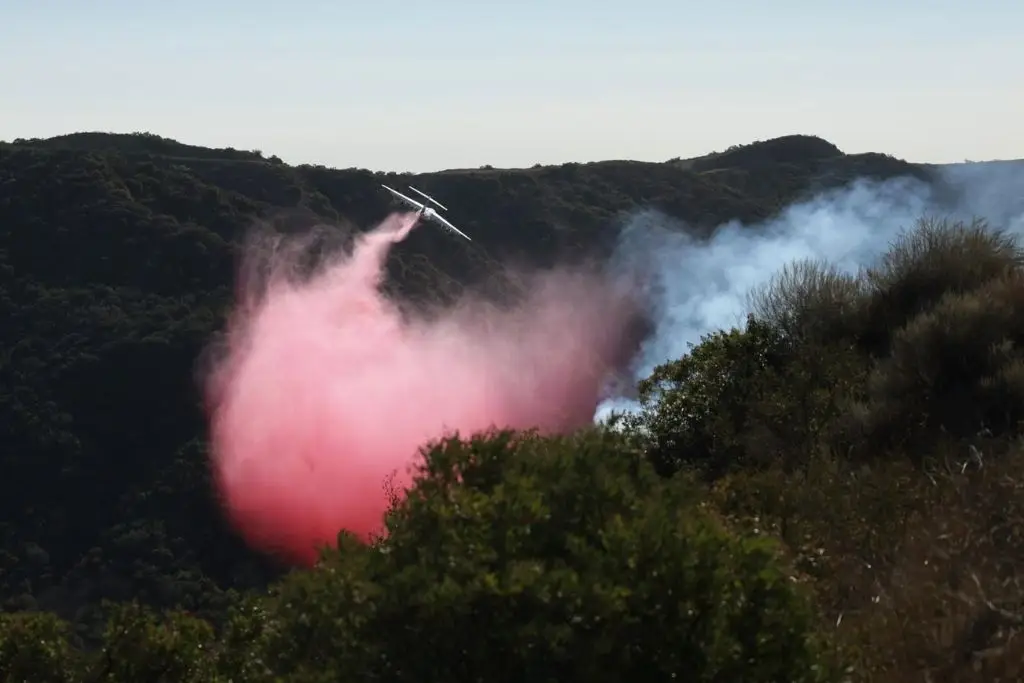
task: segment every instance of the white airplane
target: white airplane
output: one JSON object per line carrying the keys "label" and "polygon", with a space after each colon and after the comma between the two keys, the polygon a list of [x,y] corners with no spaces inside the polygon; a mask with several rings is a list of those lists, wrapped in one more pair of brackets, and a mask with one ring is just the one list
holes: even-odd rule
{"label": "white airplane", "polygon": [[[467,240],[472,241],[468,236],[459,230],[431,207],[429,207],[401,193],[386,185],[382,185],[383,188],[389,191],[392,195],[410,206],[418,212],[418,218],[433,221],[461,236]],[[423,192],[409,185],[411,190],[420,195],[443,210],[448,210],[442,204]]]}

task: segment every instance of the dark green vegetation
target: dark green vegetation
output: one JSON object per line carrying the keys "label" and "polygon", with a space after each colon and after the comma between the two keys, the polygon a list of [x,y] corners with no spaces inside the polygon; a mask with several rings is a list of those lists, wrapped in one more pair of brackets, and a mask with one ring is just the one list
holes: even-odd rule
{"label": "dark green vegetation", "polygon": [[484,249],[450,240],[441,231],[416,230],[389,263],[396,287],[409,295],[441,280],[452,290],[486,276],[492,256],[536,263],[608,250],[619,213],[654,204],[705,233],[729,218],[756,222],[811,192],[861,176],[928,175],[928,170],[880,155],[846,156],[817,138],[793,137],[665,165],[616,162],[516,170],[457,171],[402,179],[356,170],[292,167],[254,153],[191,147],[156,137],[94,134],[0,145],[0,534],[0,681],[332,682],[337,681],[707,681],[956,680],[1013,680],[1021,675],[1024,604],[1019,567],[1024,559],[1024,462],[1019,429],[1024,398],[1024,256],[1016,242],[980,226],[923,223],[862,278],[847,278],[823,264],[794,264],[763,292],[747,327],[709,336],[686,358],[662,366],[642,387],[646,410],[620,434],[595,431],[557,439],[506,433],[431,444],[415,490],[389,513],[387,539],[366,548],[343,536],[317,569],[286,574],[247,552],[223,526],[209,495],[195,363],[229,304],[238,241],[257,219],[294,231],[318,222],[370,225],[388,210],[377,184],[411,181],[459,209],[451,215]]}

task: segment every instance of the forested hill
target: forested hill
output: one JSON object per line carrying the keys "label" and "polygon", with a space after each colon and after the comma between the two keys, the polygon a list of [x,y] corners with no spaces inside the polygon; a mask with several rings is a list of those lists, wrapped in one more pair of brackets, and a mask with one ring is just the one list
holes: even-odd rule
{"label": "forested hill", "polygon": [[928,170],[881,154],[846,155],[820,138],[796,136],[743,146],[700,158],[653,163],[614,161],[508,170],[486,168],[417,175],[290,165],[257,152],[197,147],[147,134],[82,133],[43,140],[18,140],[0,144],[0,466],[0,593],[5,609],[50,608],[86,627],[99,600],[137,597],[160,606],[179,604],[200,613],[217,609],[224,588],[262,584],[273,570],[247,552],[224,529],[209,498],[203,451],[204,428],[194,377],[195,358],[221,321],[231,289],[239,240],[259,220],[293,231],[318,223],[366,229],[388,213],[389,200],[378,184],[419,186],[451,207],[447,217],[476,240],[468,245],[437,229],[417,229],[390,264],[408,293],[445,278],[468,282],[489,270],[490,259],[510,258],[542,264],[608,247],[621,214],[642,206],[657,207],[705,233],[730,218],[754,223],[810,192],[860,176],[928,175]]}

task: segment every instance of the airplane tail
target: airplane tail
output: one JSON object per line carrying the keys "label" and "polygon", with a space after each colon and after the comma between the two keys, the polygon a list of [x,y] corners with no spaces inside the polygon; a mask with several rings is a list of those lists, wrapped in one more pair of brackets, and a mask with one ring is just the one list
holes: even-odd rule
{"label": "airplane tail", "polygon": [[441,209],[447,211],[448,209],[443,205],[439,202],[424,192],[410,185],[409,189],[415,192]]}

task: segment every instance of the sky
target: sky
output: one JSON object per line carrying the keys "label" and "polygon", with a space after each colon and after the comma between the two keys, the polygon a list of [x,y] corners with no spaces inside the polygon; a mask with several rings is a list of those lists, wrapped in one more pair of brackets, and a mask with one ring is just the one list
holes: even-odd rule
{"label": "sky", "polygon": [[610,159],[664,160],[699,155],[758,140],[796,133],[823,136],[848,153],[883,152],[921,163],[1024,157],[1023,3],[1012,0],[702,0],[521,0],[491,3],[466,0],[350,0],[174,0],[6,0],[0,12],[0,140],[50,136],[80,131],[150,132],[191,144],[261,150],[290,162],[417,172],[488,165],[503,167]]}

